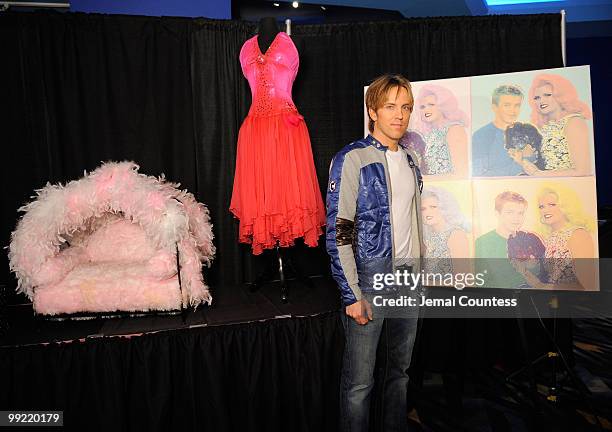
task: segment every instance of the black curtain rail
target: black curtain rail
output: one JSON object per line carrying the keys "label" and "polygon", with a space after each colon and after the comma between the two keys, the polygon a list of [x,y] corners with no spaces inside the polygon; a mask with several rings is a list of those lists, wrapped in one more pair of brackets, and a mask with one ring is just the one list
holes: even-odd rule
{"label": "black curtain rail", "polygon": [[0,11],[7,10],[12,7],[38,8],[65,9],[70,9],[70,3],[40,2],[26,2],[4,1],[0,1]]}

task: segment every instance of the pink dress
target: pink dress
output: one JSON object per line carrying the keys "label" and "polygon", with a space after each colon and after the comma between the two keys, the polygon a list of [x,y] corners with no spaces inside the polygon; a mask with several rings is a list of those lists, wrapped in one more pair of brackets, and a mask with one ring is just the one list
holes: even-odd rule
{"label": "pink dress", "polygon": [[298,112],[291,98],[292,86],[298,71],[299,59],[297,50],[287,33],[279,32],[265,54],[260,52],[256,35],[245,42],[240,53],[240,60],[243,72],[249,83],[252,94],[252,106],[239,131],[235,175],[230,210],[240,221],[239,230],[239,242],[251,244],[254,255],[275,246],[277,241],[283,247],[293,245],[295,238],[303,238],[307,245],[315,247],[325,224],[325,212],[315,170],[308,131],[303,118]]}

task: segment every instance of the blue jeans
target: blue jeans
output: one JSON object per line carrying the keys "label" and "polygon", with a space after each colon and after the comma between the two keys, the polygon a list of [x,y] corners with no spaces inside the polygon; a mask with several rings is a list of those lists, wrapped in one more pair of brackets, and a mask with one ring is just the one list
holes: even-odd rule
{"label": "blue jeans", "polygon": [[341,311],[345,334],[345,347],[341,380],[341,401],[340,414],[341,430],[348,432],[367,431],[369,426],[370,399],[374,383],[374,372],[378,342],[385,322],[386,349],[383,354],[387,356],[381,393],[383,412],[384,432],[407,431],[407,402],[408,368],[410,364],[417,328],[417,317],[405,318],[391,318],[375,317],[365,325],[360,325]]}

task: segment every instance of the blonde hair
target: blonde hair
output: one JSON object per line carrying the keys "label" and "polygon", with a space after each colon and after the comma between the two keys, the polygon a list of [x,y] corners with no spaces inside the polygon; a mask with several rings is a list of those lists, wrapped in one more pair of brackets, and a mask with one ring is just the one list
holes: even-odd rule
{"label": "blonde hair", "polygon": [[560,210],[571,225],[583,228],[592,233],[595,231],[595,218],[589,215],[584,212],[581,199],[574,189],[558,184],[547,184],[541,187],[537,194],[538,204],[535,208],[540,224],[538,230],[542,235],[549,236],[553,230],[547,225],[541,223],[539,208],[539,203],[546,195],[551,194],[555,196]]}
{"label": "blonde hair", "polygon": [[379,108],[383,106],[386,101],[387,94],[391,89],[401,87],[405,88],[409,95],[411,100],[411,112],[414,102],[414,98],[412,92],[410,81],[401,75],[397,74],[386,74],[377,78],[371,83],[366,92],[365,101],[369,119],[368,128],[370,132],[374,132],[374,121],[371,117],[369,111],[371,109],[376,112]]}

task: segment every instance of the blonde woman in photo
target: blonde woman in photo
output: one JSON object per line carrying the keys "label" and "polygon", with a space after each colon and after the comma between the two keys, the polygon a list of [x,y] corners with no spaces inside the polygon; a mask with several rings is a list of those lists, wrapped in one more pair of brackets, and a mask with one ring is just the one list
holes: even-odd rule
{"label": "blonde woman in photo", "polygon": [[537,126],[542,136],[540,154],[543,160],[543,167],[539,167],[527,159],[523,158],[520,153],[511,154],[515,161],[521,165],[525,173],[536,176],[584,176],[592,174],[591,155],[589,144],[589,132],[586,120],[592,119],[592,113],[587,104],[579,100],[578,94],[573,84],[565,78],[554,74],[540,74],[534,78],[529,93],[529,102],[532,109],[531,118],[532,123]]}
{"label": "blonde woman in photo", "polygon": [[517,268],[525,277],[529,284],[535,288],[555,290],[591,290],[596,289],[596,270],[593,259],[596,255],[595,247],[593,239],[595,224],[593,219],[583,211],[580,197],[572,189],[559,185],[541,187],[538,196],[538,213],[540,224],[540,231],[544,239],[546,276],[545,281],[537,277],[518,262],[514,261]]}
{"label": "blonde woman in photo", "polygon": [[424,236],[424,241],[426,249],[426,270],[430,273],[438,273],[445,274],[471,271],[466,266],[466,258],[469,258],[469,244],[468,233],[471,229],[469,221],[463,214],[455,197],[448,191],[440,187],[426,186],[422,194],[421,206]]}
{"label": "blonde woman in photo", "polygon": [[467,158],[467,137],[466,128],[469,124],[467,114],[461,110],[456,96],[448,89],[439,85],[429,84],[421,88],[415,103],[414,121],[410,126],[410,130],[418,132],[426,144],[423,153],[423,174],[430,175],[442,175],[460,177],[467,176],[468,163]]}

